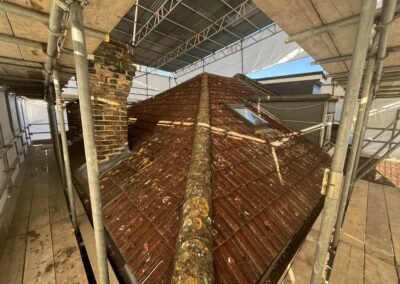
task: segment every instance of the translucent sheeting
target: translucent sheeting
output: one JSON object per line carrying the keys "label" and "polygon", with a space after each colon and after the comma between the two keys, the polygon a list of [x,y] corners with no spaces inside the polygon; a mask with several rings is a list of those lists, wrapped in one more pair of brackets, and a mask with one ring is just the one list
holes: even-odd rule
{"label": "translucent sheeting", "polygon": [[[242,43],[243,49],[237,48],[226,48],[222,57],[222,51],[214,56],[219,58],[204,66],[198,68],[175,79],[157,74],[148,74],[146,79],[145,71],[137,71],[133,81],[133,86],[130,93],[129,100],[142,100],[157,94],[185,81],[203,72],[203,71],[214,74],[231,77],[238,73],[248,74],[280,64],[293,60],[308,56],[306,52],[299,46],[295,43],[285,44],[286,33],[282,31],[270,36],[271,32],[265,29],[252,37],[244,39]],[[257,41],[253,40],[257,36]],[[205,58],[206,63],[208,58]]]}
{"label": "translucent sheeting", "polygon": [[286,33],[283,31],[258,43],[254,45],[248,47],[243,50],[244,72],[246,74],[252,73],[260,70],[272,67],[279,64],[302,58],[309,56],[301,47],[294,43],[285,44]]}
{"label": "translucent sheeting", "polygon": [[[26,111],[27,119],[29,124],[29,128],[31,135],[32,140],[42,140],[51,138],[49,124],[49,120],[47,108],[47,103],[43,101],[39,100],[33,100],[24,98],[24,103]],[[66,123],[67,119],[66,111],[64,111],[64,117]],[[68,131],[68,125],[66,125],[66,131]],[[57,111],[55,115],[58,115]],[[58,116],[57,119],[59,121]]]}
{"label": "translucent sheeting", "polygon": [[[243,52],[239,50],[232,54],[209,64],[204,67],[204,71],[219,75],[231,77],[238,73],[242,73],[242,67],[244,74],[249,74],[287,62],[309,56],[301,47],[294,43],[285,44],[286,33],[282,31],[272,36],[264,39],[251,45],[251,37],[243,41]],[[196,70],[177,78],[179,83],[187,80],[195,76],[203,71],[202,68]],[[243,57],[243,67],[242,64],[242,55]],[[250,43],[246,43],[247,40]]]}
{"label": "translucent sheeting", "polygon": [[[400,102],[398,98],[383,99],[377,99],[373,102],[370,113],[368,123],[368,128],[366,132],[366,139],[371,139],[381,131],[378,128],[382,129],[387,127],[389,125],[396,119],[397,113],[400,108]],[[393,127],[383,133],[372,142],[363,150],[362,155],[369,156],[375,153],[379,148],[383,146],[385,142],[389,141],[393,134]],[[400,159],[400,149],[396,149],[390,156],[390,158],[396,158]],[[400,121],[397,124],[397,129],[400,130]],[[393,142],[400,143],[400,137]],[[380,153],[383,154],[387,151],[387,148]]]}
{"label": "translucent sheeting", "polygon": [[172,78],[167,76],[156,74],[147,74],[142,71],[136,71],[136,75],[133,79],[132,86],[128,99],[131,101],[143,100],[150,97],[160,93],[176,85],[175,80]]}

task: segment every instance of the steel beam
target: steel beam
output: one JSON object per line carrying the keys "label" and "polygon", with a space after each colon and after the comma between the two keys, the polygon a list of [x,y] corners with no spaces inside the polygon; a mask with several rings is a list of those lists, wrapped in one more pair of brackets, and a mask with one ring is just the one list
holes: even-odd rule
{"label": "steel beam", "polygon": [[[209,22],[209,23],[213,23],[214,21],[202,13],[201,13],[190,6],[186,4],[183,2],[181,2],[181,5],[188,9],[192,12],[198,15]],[[224,30],[228,33],[230,34],[238,40],[242,39],[242,37],[230,31],[225,27],[224,26]]]}
{"label": "steel beam", "polygon": [[81,2],[75,0],[70,5],[70,12],[72,32],[72,38],[76,71],[76,76],[78,87],[78,92],[80,104],[80,108],[85,155],[91,206],[96,250],[100,284],[109,284],[109,277],[107,255],[104,224],[99,181],[99,174],[95,140],[93,122],[89,83],[88,63],[86,50],[85,33],[83,23],[83,19]]}
{"label": "steel beam", "polygon": [[[163,36],[171,39],[181,43],[184,43],[184,41],[178,38],[166,33],[160,31],[155,28],[152,31],[159,34]],[[198,49],[208,54],[212,54],[214,52],[203,48],[199,47],[195,47]],[[145,10],[151,13],[155,13],[155,11],[153,11],[143,6],[139,5],[138,6],[138,7]],[[122,17],[122,20],[128,21],[132,23],[132,24],[135,22],[125,17]],[[119,32],[128,33],[119,30],[113,29]],[[136,24],[139,26],[143,26],[138,23]],[[190,56],[194,57],[193,55],[187,54]]]}
{"label": "steel beam", "polygon": [[365,0],[362,4],[357,32],[353,49],[353,55],[349,79],[349,85],[346,90],[336,144],[329,175],[329,179],[327,187],[324,208],[323,210],[321,224],[315,256],[311,282],[313,284],[320,284],[324,273],[327,256],[332,230],[334,226],[336,216],[337,204],[340,193],[343,174],[344,163],[348,146],[348,139],[359,92],[363,73],[358,70],[363,70],[369,46],[371,32],[373,24],[376,5],[376,0]]}
{"label": "steel beam", "polygon": [[[240,18],[241,18],[251,25],[251,26],[257,30],[258,30],[261,28],[259,27],[251,21],[245,16],[242,14],[241,13]],[[234,10],[236,9],[227,2],[228,1],[222,0],[218,0],[221,2],[232,10]]]}
{"label": "steel beam", "polygon": [[239,5],[234,9],[230,12],[219,19],[185,42],[155,62],[154,67],[158,69],[165,65],[177,57],[191,49],[196,47],[200,44],[204,42],[228,26],[232,24],[238,20],[242,16],[247,14],[257,9],[252,5],[250,0],[246,0],[246,1]]}
{"label": "steel beam", "polygon": [[[142,40],[148,42],[153,45],[157,45],[163,48],[170,49],[168,50],[172,50],[175,48],[161,44],[157,42],[152,41],[147,38],[146,38]],[[202,58],[186,53],[185,54],[186,56],[194,58],[197,60],[201,59]],[[128,35],[129,34],[125,32],[114,28],[113,31],[116,32],[126,34]],[[148,49],[148,48],[140,46],[136,46],[136,48]],[[153,50],[149,50],[156,53],[160,54],[162,54]],[[208,51],[207,53],[209,53]]]}
{"label": "steel beam", "polygon": [[161,5],[153,14],[149,19],[139,30],[136,34],[136,38],[134,39],[135,45],[137,45],[153,31],[161,22],[167,18],[167,16],[184,0],[165,0]]}
{"label": "steel beam", "polygon": [[[157,33],[165,37],[169,38],[178,42],[183,43],[184,41],[178,38],[166,33],[164,33],[160,31],[155,28],[154,30],[153,28],[153,32]],[[147,11],[151,13],[154,13],[154,11],[140,5],[138,5],[138,7]],[[198,49],[204,52],[209,54],[213,53],[212,51],[208,50],[198,47],[195,47]],[[135,22],[127,18],[124,17],[120,19],[131,22],[132,24]],[[127,34],[130,36],[131,35],[127,33],[120,30],[114,29],[116,31]],[[144,26],[139,24],[141,23],[137,23],[138,26]],[[193,56],[192,54],[191,56]]]}
{"label": "steel beam", "polygon": [[[168,18],[168,15],[184,0],[167,0],[155,11],[148,21],[144,24],[136,35],[135,39],[136,46],[144,39],[164,20],[169,22],[173,24],[194,34],[197,34],[197,32],[191,29]],[[224,45],[210,38],[208,40],[222,47],[225,46]]]}

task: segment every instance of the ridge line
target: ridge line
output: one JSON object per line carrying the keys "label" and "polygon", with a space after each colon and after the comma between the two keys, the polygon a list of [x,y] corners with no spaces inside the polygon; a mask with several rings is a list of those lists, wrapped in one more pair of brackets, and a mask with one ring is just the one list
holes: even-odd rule
{"label": "ridge line", "polygon": [[214,278],[213,259],[212,211],[211,172],[211,149],[210,126],[210,99],[207,73],[201,74],[201,87],[197,117],[193,142],[191,159],[188,172],[181,216],[180,228],[176,248],[176,253],[174,263],[174,269],[171,283],[213,283]]}

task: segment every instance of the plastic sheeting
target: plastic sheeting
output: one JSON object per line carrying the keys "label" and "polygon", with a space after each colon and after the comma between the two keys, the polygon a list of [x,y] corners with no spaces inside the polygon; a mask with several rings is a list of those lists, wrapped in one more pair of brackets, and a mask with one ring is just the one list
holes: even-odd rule
{"label": "plastic sheeting", "polygon": [[[400,111],[400,102],[398,98],[387,98],[383,99],[377,99],[373,102],[369,116],[366,134],[366,140],[373,139],[380,131],[378,128],[382,129],[387,127],[389,125],[395,120],[397,116]],[[373,154],[383,146],[385,142],[389,141],[394,133],[395,128],[391,127],[390,129],[384,132],[366,147],[363,150],[362,154],[365,156],[370,156]],[[400,159],[400,149],[396,149],[389,157],[394,158]],[[393,143],[400,143],[400,139],[399,136]],[[400,121],[397,124],[397,131],[400,131]],[[384,153],[389,149],[386,147],[381,153],[382,154]],[[390,145],[393,146],[394,144]]]}
{"label": "plastic sheeting", "polygon": [[[231,77],[238,73],[242,73],[242,67],[244,74],[249,74],[287,62],[309,56],[301,47],[294,43],[285,44],[286,33],[282,31],[274,35],[266,38],[254,44],[250,44],[252,38],[244,39],[242,52],[240,49],[234,53],[210,64],[205,66],[203,70],[205,71],[214,74]],[[178,83],[185,81],[202,72],[201,68],[177,78]]]}
{"label": "plastic sheeting", "polygon": [[128,100],[132,101],[138,101],[143,100],[158,94],[176,85],[174,78],[162,75],[143,72],[144,71],[136,71],[136,75],[133,79],[132,86],[128,99]]}
{"label": "plastic sheeting", "polygon": [[[400,109],[400,101],[396,98],[384,98],[380,99],[378,98],[373,101],[370,112],[364,141],[364,145],[375,137],[380,131],[388,126],[396,119],[397,113]],[[368,157],[372,155],[382,147],[386,142],[390,140],[394,132],[393,126],[377,137],[363,149],[362,156]],[[343,97],[336,103],[335,122],[339,124],[343,103]],[[400,159],[400,149],[396,149],[388,158],[395,158]],[[389,150],[387,146],[378,156],[382,155]],[[353,130],[356,119],[357,112],[353,119]],[[397,131],[400,131],[400,120],[397,124]],[[394,143],[400,143],[400,137],[394,140]],[[351,136],[348,143],[352,143],[352,137]],[[357,108],[358,110],[358,103]]]}
{"label": "plastic sheeting", "polygon": [[[308,56],[306,52],[299,46],[295,43],[285,44],[286,33],[281,31],[272,35],[269,30],[263,30],[256,34],[243,40],[242,44],[243,48],[236,48],[228,47],[224,50],[215,52],[222,54],[224,52],[230,54],[225,56],[220,56],[219,58],[204,66],[200,66],[196,69],[192,71],[174,79],[172,73],[170,77],[151,73],[146,76],[145,71],[137,71],[133,81],[133,86],[130,93],[129,100],[133,101],[146,99],[194,77],[204,71],[214,74],[231,77],[238,73],[250,74],[273,66]],[[219,57],[217,53],[211,56]],[[257,41],[253,40],[256,36]],[[207,62],[207,56],[204,60]]]}
{"label": "plastic sheeting", "polygon": [[[47,102],[39,100],[35,100],[24,98],[24,104],[26,113],[29,125],[29,129],[31,136],[32,141],[39,140],[51,139],[49,124],[49,120],[47,108]],[[64,118],[67,123],[67,117],[65,109],[64,111]],[[66,125],[66,131],[68,131],[68,125]],[[58,120],[58,114],[56,111],[57,119]]]}

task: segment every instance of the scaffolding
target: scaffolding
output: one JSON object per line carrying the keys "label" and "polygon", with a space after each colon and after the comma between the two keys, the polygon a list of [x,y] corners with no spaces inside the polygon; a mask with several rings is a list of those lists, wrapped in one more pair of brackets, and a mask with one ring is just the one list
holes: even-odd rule
{"label": "scaffolding", "polygon": [[[358,26],[352,53],[347,55],[324,58],[318,55],[315,64],[342,64],[346,68],[350,66],[349,72],[338,72],[331,75],[335,83],[344,86],[346,92],[344,98],[343,109],[331,166],[328,172],[328,182],[325,189],[325,203],[322,215],[321,229],[319,235],[312,274],[312,283],[320,283],[324,281],[326,274],[327,254],[332,260],[339,240],[342,225],[347,206],[355,181],[363,177],[380,162],[396,150],[400,144],[397,139],[400,134],[397,129],[398,115],[394,121],[380,131],[372,140],[375,141],[385,131],[392,130],[391,136],[363,165],[359,166],[362,147],[373,142],[367,142],[364,146],[365,135],[372,102],[378,98],[394,98],[399,97],[397,84],[387,86],[387,83],[398,81],[398,66],[383,66],[388,55],[398,52],[398,46],[388,46],[390,30],[395,28],[393,22],[399,11],[399,5],[396,0],[389,0],[383,1],[382,8],[377,9],[377,1],[362,1],[360,14],[341,19],[293,34],[288,37],[287,42],[297,41],[302,44],[325,34],[334,33],[340,28],[345,28],[355,24]],[[349,139],[355,113],[353,137],[348,157]],[[361,100],[357,110],[357,99]],[[310,51],[313,47],[309,47],[306,51]]]}
{"label": "scaffolding", "polygon": [[[347,204],[355,181],[363,177],[381,161],[399,148],[398,138],[400,134],[398,128],[399,110],[395,119],[370,140],[365,143],[368,119],[372,102],[378,98],[398,97],[400,89],[398,85],[388,86],[381,83],[399,81],[399,66],[384,67],[386,56],[400,51],[398,46],[388,46],[389,32],[393,27],[392,23],[399,12],[399,6],[396,0],[383,0],[383,7],[377,11],[376,0],[364,0],[360,14],[301,32],[290,36],[288,42],[299,41],[329,32],[336,29],[358,24],[357,34],[352,54],[327,58],[319,58],[314,62],[321,64],[351,61],[350,71],[333,74],[332,79],[338,84],[345,86],[346,91],[342,115],[332,163],[330,167],[321,227],[313,270],[312,283],[321,283],[326,267],[326,260],[328,252],[336,249]],[[8,2],[0,1],[0,9],[48,25],[49,33],[47,44],[0,33],[0,41],[41,49],[46,46],[46,61],[44,65],[38,62],[1,57],[0,61],[1,65],[14,66],[44,72],[45,81],[37,78],[27,78],[20,80],[11,76],[0,78],[11,86],[18,80],[18,86],[14,86],[19,95],[34,90],[43,94],[48,102],[48,111],[51,131],[60,171],[64,186],[67,190],[73,225],[77,229],[72,183],[68,154],[68,149],[62,112],[63,108],[60,79],[61,74],[76,74],[81,111],[85,151],[99,271],[100,275],[100,283],[109,283],[105,231],[100,199],[99,178],[88,81],[88,67],[85,34],[96,39],[105,39],[108,35],[102,32],[84,27],[82,11],[85,1],[75,0],[68,5],[60,1],[52,1],[49,16]],[[274,23],[262,28],[255,26],[259,33],[246,36],[230,35],[237,40],[231,45],[227,46],[216,41],[213,36],[223,30],[230,34],[229,24],[240,19],[250,25],[255,25],[246,16],[256,8],[248,0],[235,7],[230,7],[230,12],[190,38],[164,54],[154,62],[153,68],[171,67],[179,76],[168,77],[168,88],[177,83],[175,79],[198,70],[204,71],[208,65],[235,53],[239,53],[241,60],[240,70],[244,74],[246,69],[243,50],[273,35],[279,34],[281,30]],[[14,125],[11,126],[14,138],[8,142],[4,140],[0,126],[0,144],[2,157],[19,141],[24,146],[20,150],[15,146],[18,159],[11,165],[7,159],[3,159],[7,175],[6,182],[0,186],[0,194],[7,190],[11,190],[13,185],[11,176],[30,138],[29,127],[24,118],[21,104],[15,96],[13,104],[7,94],[7,106],[15,105],[18,120],[14,121],[20,131],[16,133]],[[136,46],[145,41],[150,33],[157,33],[157,27],[161,21],[170,21],[167,16],[178,6],[187,5],[182,1],[166,1],[138,31],[133,38],[133,42]],[[376,141],[386,131],[391,131],[391,137],[363,164],[359,166],[362,149]],[[201,49],[200,44],[208,41],[218,46],[217,52],[203,51],[208,56],[197,56],[189,52],[193,49]],[[74,55],[75,68],[62,65],[57,58],[61,54]],[[72,37],[73,49],[63,48],[64,32],[72,28]],[[350,153],[345,164],[349,145],[348,141],[355,113],[356,119]],[[149,97],[148,75],[151,71],[146,70],[142,75],[146,82],[145,95]],[[59,131],[54,106],[56,102],[61,120]],[[185,54],[191,56],[192,60],[186,61],[181,57]],[[177,61],[182,63],[172,68],[169,64]],[[137,3],[135,15],[141,6]],[[357,110],[357,101],[360,96],[360,103]],[[70,15],[70,23],[67,19],[66,14]],[[60,130],[61,140],[58,134]]]}

